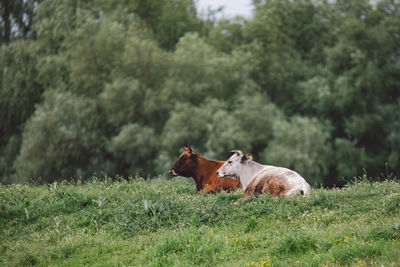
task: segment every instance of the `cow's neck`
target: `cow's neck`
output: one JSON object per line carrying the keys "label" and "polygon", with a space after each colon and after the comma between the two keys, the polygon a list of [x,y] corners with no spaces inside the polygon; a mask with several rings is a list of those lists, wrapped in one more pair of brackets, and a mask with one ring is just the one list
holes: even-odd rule
{"label": "cow's neck", "polygon": [[209,160],[200,156],[199,156],[197,160],[198,161],[197,168],[195,172],[193,177],[196,183],[197,189],[198,191],[203,189],[206,184],[211,184],[211,179],[216,171],[223,163],[219,162],[220,161]]}

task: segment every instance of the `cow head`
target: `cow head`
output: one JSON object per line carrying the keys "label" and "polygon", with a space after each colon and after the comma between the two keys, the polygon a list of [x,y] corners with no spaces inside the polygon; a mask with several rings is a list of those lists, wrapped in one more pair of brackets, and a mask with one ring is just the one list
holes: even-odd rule
{"label": "cow head", "polygon": [[228,176],[235,177],[237,180],[240,175],[240,170],[241,170],[243,166],[247,161],[252,159],[252,157],[250,153],[243,154],[243,152],[239,150],[232,150],[234,151],[230,151],[231,155],[229,158],[221,167],[217,172],[218,177],[223,177]]}
{"label": "cow head", "polygon": [[197,154],[193,152],[190,146],[186,145],[185,147],[184,145],[184,151],[175,162],[169,172],[170,176],[178,176],[191,177],[193,176],[197,161]]}

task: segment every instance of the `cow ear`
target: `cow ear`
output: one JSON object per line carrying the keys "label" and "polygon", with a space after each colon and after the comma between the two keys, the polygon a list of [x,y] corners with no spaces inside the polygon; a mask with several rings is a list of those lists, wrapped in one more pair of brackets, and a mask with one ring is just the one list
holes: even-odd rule
{"label": "cow ear", "polygon": [[245,155],[248,160],[252,160],[252,158],[253,158],[251,153],[246,153]]}
{"label": "cow ear", "polygon": [[243,163],[248,160],[252,160],[252,155],[249,153],[247,153],[241,157],[241,162]]}
{"label": "cow ear", "polygon": [[234,154],[237,152],[235,150],[231,150],[230,152],[229,150],[228,158],[229,158]]}

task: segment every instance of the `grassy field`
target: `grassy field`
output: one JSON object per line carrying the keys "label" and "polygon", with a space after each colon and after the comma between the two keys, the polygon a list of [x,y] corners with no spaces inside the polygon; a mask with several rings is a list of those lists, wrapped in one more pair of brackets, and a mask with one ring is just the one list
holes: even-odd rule
{"label": "grassy field", "polygon": [[233,202],[241,196],[242,192],[194,195],[195,186],[186,179],[179,178],[172,180],[155,179],[148,182],[138,178],[130,181],[93,180],[85,184],[71,184],[67,183],[37,186],[0,186],[0,266],[13,266],[42,265],[47,266],[79,266],[86,265],[109,266],[187,266],[191,265],[212,266],[336,266],[342,265],[359,266],[400,266],[400,183],[391,181],[377,182],[360,181],[341,189],[313,189],[311,195],[306,197],[299,196],[288,199],[274,199],[266,195],[233,206]]}

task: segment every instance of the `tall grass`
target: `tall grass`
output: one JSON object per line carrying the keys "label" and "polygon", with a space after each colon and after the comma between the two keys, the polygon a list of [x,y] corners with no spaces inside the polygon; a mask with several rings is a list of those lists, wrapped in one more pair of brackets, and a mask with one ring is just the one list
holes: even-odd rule
{"label": "tall grass", "polygon": [[346,265],[363,266],[377,265],[396,266],[400,265],[400,183],[394,181],[372,182],[365,180],[351,184],[342,189],[314,189],[308,197],[298,196],[288,199],[274,199],[265,194],[233,206],[243,192],[239,190],[233,193],[202,194],[196,195],[194,185],[184,179],[165,180],[157,179],[147,181],[139,179],[113,181],[94,178],[89,183],[63,183],[35,187],[23,185],[0,186],[0,193],[0,263],[7,266],[46,265],[123,265],[168,266],[196,265],[209,266],[283,266],[287,265],[332,266]]}

